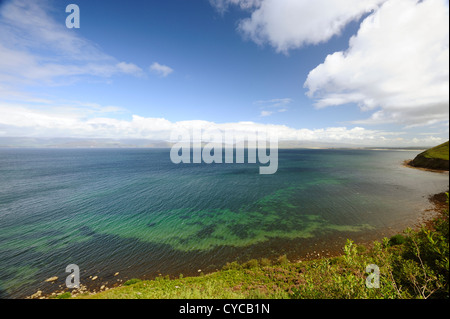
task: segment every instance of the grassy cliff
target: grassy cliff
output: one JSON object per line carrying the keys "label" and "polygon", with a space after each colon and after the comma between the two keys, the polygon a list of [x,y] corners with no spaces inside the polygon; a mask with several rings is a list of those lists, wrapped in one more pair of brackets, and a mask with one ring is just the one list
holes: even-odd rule
{"label": "grassy cliff", "polygon": [[410,165],[415,167],[431,169],[440,170],[449,170],[449,141],[419,154],[414,160],[410,162]]}

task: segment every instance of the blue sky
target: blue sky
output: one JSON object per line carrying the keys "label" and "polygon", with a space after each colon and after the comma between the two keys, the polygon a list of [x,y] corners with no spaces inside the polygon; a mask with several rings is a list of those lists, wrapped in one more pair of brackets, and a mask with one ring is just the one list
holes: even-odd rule
{"label": "blue sky", "polygon": [[[224,0],[106,1],[6,0],[0,8],[0,70],[0,136],[148,138],[163,139],[174,126],[201,122],[222,129],[238,127],[243,122],[278,130],[282,139],[384,146],[435,145],[448,139],[448,1],[436,0],[357,0]],[[80,9],[80,29],[66,29],[66,5],[76,3]]]}

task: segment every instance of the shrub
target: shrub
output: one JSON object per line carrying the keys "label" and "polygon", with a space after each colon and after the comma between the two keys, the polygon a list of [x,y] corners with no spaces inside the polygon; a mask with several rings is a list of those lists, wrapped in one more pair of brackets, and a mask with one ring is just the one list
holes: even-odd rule
{"label": "shrub", "polygon": [[392,236],[389,240],[388,245],[391,246],[401,245],[405,243],[406,241],[406,237],[400,234],[399,234]]}
{"label": "shrub", "polygon": [[141,282],[142,280],[134,278],[132,279],[131,279],[125,282],[124,285],[127,286],[135,284]]}
{"label": "shrub", "polygon": [[241,265],[236,261],[234,261],[230,263],[228,262],[227,261],[226,265],[224,265],[222,269],[225,270],[236,270],[241,269]]}
{"label": "shrub", "polygon": [[[432,297],[442,298],[443,297],[448,298],[449,290],[448,286],[449,268],[449,229],[448,208],[437,218],[434,221],[431,230],[424,227],[414,233],[411,229],[407,231],[408,236],[405,240],[403,251],[399,255],[394,265],[394,273],[397,280],[413,294],[421,298],[426,299]],[[448,193],[447,195],[447,205],[448,203]]]}
{"label": "shrub", "polygon": [[285,265],[289,263],[289,261],[286,255],[281,255],[283,256],[278,257],[275,263],[277,265]]}
{"label": "shrub", "polygon": [[259,260],[259,265],[262,267],[267,267],[271,265],[272,264],[270,260],[271,259],[265,258],[263,258]]}
{"label": "shrub", "polygon": [[259,266],[258,260],[254,259],[252,259],[248,261],[243,264],[242,266],[244,269],[248,269],[255,268]]}

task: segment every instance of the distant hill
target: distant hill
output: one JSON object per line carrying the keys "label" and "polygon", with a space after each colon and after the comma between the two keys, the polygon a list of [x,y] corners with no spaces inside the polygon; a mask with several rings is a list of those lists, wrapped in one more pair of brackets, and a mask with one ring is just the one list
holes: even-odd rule
{"label": "distant hill", "polygon": [[442,170],[449,170],[449,142],[447,142],[427,150],[423,152],[416,156],[416,158],[409,163],[412,166],[422,168]]}
{"label": "distant hill", "polygon": [[138,139],[118,139],[96,138],[44,138],[22,137],[0,137],[0,148],[169,148],[173,145],[165,141],[158,140]]}

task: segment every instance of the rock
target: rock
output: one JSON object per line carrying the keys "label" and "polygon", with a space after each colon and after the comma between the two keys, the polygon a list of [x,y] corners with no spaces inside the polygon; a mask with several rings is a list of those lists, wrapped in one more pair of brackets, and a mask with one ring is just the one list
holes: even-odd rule
{"label": "rock", "polygon": [[99,276],[96,276],[92,277],[92,279],[93,281],[99,278],[97,277]]}
{"label": "rock", "polygon": [[113,275],[115,276],[119,275],[119,272],[117,272]]}
{"label": "rock", "polygon": [[42,291],[38,290],[35,294],[31,295],[31,297],[32,299],[41,297],[42,293]]}
{"label": "rock", "polygon": [[419,154],[409,164],[414,167],[438,170],[444,170],[448,171],[449,169],[449,161],[447,160],[435,158],[428,158],[423,155],[424,154]]}
{"label": "rock", "polygon": [[103,290],[105,287],[105,285],[102,285],[100,288],[100,290]]}
{"label": "rock", "polygon": [[45,280],[45,282],[53,282],[57,280],[59,278],[56,276],[52,277],[51,277]]}

